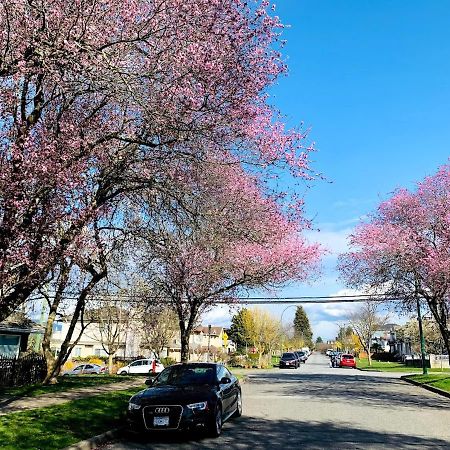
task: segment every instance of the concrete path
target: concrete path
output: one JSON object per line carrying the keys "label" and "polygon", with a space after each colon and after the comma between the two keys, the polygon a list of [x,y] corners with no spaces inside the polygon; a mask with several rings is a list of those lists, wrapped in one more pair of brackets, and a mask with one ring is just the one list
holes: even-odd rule
{"label": "concrete path", "polygon": [[450,400],[406,383],[398,378],[403,374],[364,372],[351,369],[332,369],[328,367],[328,358],[315,353],[307,363],[298,369],[261,372],[250,375],[247,383],[242,385],[244,412],[241,418],[229,421],[224,425],[222,437],[215,439],[206,438],[201,435],[183,435],[169,434],[150,436],[132,440],[124,439],[106,444],[106,450],[169,449],[316,449],[450,449]]}
{"label": "concrete path", "polygon": [[16,397],[6,396],[0,397],[0,416],[14,412],[22,411],[56,405],[77,399],[84,398],[108,392],[120,390],[125,390],[132,387],[144,386],[143,382],[143,378],[139,377],[132,380],[115,383],[98,385],[72,389],[62,392],[58,392],[46,394],[34,397]]}

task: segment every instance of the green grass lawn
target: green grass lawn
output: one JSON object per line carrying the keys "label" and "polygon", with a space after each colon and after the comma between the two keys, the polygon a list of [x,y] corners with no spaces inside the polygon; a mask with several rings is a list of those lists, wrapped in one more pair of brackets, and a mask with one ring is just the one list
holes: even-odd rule
{"label": "green grass lawn", "polygon": [[87,398],[72,401],[59,405],[8,414],[0,417],[0,449],[11,450],[26,450],[43,449],[47,450],[60,449],[80,441],[102,433],[118,426],[122,423],[128,400],[133,394],[143,388],[136,388],[127,390],[111,392]]}
{"label": "green grass lawn", "polygon": [[72,389],[107,384],[118,382],[123,382],[131,378],[127,376],[91,375],[80,375],[82,376],[66,377],[60,377],[57,384],[45,386],[41,384],[37,384],[26,386],[11,388],[0,389],[0,396],[8,396],[33,397],[49,393],[56,393]]}
{"label": "green grass lawn", "polygon": [[432,373],[434,374],[424,375],[419,374],[417,375],[412,375],[405,377],[412,380],[417,382],[438,388],[450,393],[450,373]]}
{"label": "green grass lawn", "polygon": [[[384,362],[372,360],[372,366],[369,366],[368,359],[362,359],[356,358],[357,368],[364,370],[373,370],[387,372],[391,371],[394,372],[417,373],[422,373],[422,368],[407,367],[403,363],[393,362]],[[441,369],[428,369],[429,372],[441,372]],[[450,372],[450,369],[444,369],[444,373],[446,372]]]}

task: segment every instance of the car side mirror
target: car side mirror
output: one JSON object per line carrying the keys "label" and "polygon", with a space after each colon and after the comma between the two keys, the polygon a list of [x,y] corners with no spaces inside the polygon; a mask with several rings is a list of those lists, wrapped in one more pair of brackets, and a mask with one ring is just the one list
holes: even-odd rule
{"label": "car side mirror", "polygon": [[231,383],[231,379],[228,377],[224,377],[220,380],[219,384],[227,384]]}
{"label": "car side mirror", "polygon": [[150,378],[145,380],[145,384],[150,386],[153,385],[153,384],[155,380],[156,379]]}

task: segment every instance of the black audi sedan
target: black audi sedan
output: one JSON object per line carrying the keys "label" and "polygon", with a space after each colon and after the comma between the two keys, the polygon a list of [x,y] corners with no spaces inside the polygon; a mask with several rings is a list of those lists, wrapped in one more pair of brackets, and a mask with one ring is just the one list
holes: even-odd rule
{"label": "black audi sedan", "polygon": [[192,429],[203,426],[211,436],[220,436],[223,424],[229,417],[239,417],[242,413],[242,401],[241,390],[238,379],[231,374],[227,368],[220,364],[210,363],[185,363],[170,366],[165,369],[154,379],[146,380],[150,387],[132,396],[128,402],[127,421],[130,429],[137,432]]}

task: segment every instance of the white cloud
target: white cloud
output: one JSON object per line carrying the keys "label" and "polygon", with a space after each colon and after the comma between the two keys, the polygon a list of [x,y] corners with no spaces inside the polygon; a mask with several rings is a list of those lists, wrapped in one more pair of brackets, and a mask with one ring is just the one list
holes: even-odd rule
{"label": "white cloud", "polygon": [[201,323],[204,325],[221,326],[226,328],[230,326],[232,316],[237,312],[236,306],[230,305],[217,305],[202,315],[201,319]]}
{"label": "white cloud", "polygon": [[325,256],[325,258],[334,258],[341,253],[348,251],[348,237],[354,229],[348,228],[340,230],[336,231],[328,230],[329,231],[324,230],[320,231],[313,230],[305,232],[305,235],[308,241],[320,243],[328,252]]}

